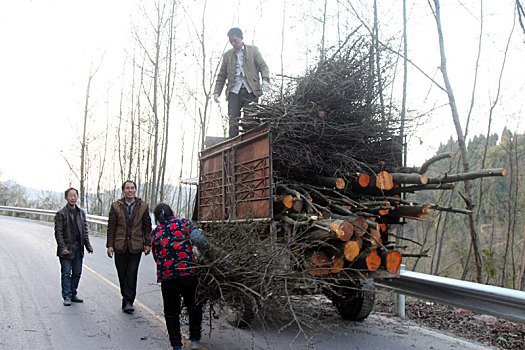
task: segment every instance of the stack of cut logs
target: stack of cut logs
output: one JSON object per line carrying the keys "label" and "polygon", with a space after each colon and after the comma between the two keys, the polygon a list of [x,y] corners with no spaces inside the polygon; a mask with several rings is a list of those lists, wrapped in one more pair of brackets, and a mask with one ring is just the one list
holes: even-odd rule
{"label": "stack of cut logs", "polygon": [[[432,210],[469,214],[468,210],[444,207],[431,203],[417,203],[406,199],[404,194],[424,190],[453,190],[455,182],[490,176],[505,176],[505,169],[489,169],[468,173],[431,177],[426,174],[430,166],[440,160],[452,157],[452,153],[439,154],[417,168],[402,167],[402,146],[399,120],[393,115],[386,115],[365,93],[370,90],[366,80],[358,79],[360,75],[352,73],[357,67],[345,57],[338,61],[324,62],[302,79],[294,95],[276,104],[252,104],[244,110],[244,121],[250,125],[270,123],[273,175],[275,181],[274,218],[293,229],[295,239],[309,242],[311,249],[300,253],[309,256],[310,273],[321,276],[349,268],[374,270],[381,267],[391,272],[397,272],[402,256],[395,241],[389,239],[389,224],[401,223],[404,219],[429,220]],[[356,81],[349,81],[347,77],[354,77]],[[330,85],[322,83],[326,79]]]}
{"label": "stack of cut logs", "polygon": [[276,219],[293,227],[295,239],[310,242],[310,249],[307,253],[310,263],[309,272],[314,275],[327,275],[331,273],[339,273],[343,268],[375,270],[381,267],[392,273],[397,273],[402,257],[395,242],[389,240],[388,227],[390,223],[399,223],[400,218],[419,220],[431,219],[429,215],[433,210],[447,211],[456,213],[469,214],[468,210],[442,207],[436,204],[412,202],[401,198],[400,193],[422,190],[450,190],[454,188],[453,182],[475,179],[481,177],[506,175],[505,169],[488,169],[470,173],[449,175],[438,177],[428,177],[425,173],[429,166],[440,159],[451,157],[452,152],[435,156],[417,169],[411,168],[397,169],[395,173],[384,170],[375,173],[356,173],[353,177],[339,178],[317,177],[308,183],[281,179],[275,188],[274,209]]}

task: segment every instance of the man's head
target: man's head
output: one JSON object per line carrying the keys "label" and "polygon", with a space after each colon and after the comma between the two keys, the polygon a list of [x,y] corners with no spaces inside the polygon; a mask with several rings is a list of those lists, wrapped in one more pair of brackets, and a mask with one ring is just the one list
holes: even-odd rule
{"label": "man's head", "polygon": [[78,199],[78,190],[74,188],[71,187],[65,191],[65,198],[69,206],[73,207],[75,206]]}
{"label": "man's head", "polygon": [[241,29],[237,28],[232,28],[228,31],[227,35],[229,39],[230,44],[233,46],[236,51],[240,51],[242,49],[243,43],[243,34]]}
{"label": "man's head", "polygon": [[128,180],[123,183],[122,187],[122,191],[124,195],[126,201],[131,201],[135,199],[135,197],[137,189],[136,184],[133,180]]}

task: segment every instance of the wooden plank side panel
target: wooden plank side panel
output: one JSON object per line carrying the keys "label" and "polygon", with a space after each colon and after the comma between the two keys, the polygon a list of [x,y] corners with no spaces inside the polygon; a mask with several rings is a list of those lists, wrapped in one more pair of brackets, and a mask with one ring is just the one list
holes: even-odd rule
{"label": "wooden plank side panel", "polygon": [[244,134],[204,150],[200,155],[200,170],[198,202],[198,216],[201,221],[221,220],[225,221],[243,219],[266,219],[271,217],[271,174],[269,130],[268,125],[263,125]]}
{"label": "wooden plank side panel", "polygon": [[235,168],[235,200],[237,205],[236,210],[237,218],[270,218],[270,176],[269,137],[262,137],[242,145],[237,150],[237,154]]}

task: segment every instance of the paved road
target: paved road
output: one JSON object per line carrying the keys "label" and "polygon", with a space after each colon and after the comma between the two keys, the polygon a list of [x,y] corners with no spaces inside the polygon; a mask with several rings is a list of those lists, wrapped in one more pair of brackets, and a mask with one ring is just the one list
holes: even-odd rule
{"label": "paved road", "polygon": [[[95,253],[86,257],[78,294],[85,299],[85,303],[64,307],[60,294],[59,262],[57,257],[52,224],[0,216],[0,320],[0,349],[170,349],[162,314],[162,302],[159,285],[155,281],[155,266],[151,256],[144,256],[140,266],[138,291],[135,315],[130,315],[120,312],[121,299],[117,285],[118,281],[113,263],[105,254],[105,238],[91,237]],[[297,329],[291,328],[281,331],[265,328],[256,320],[251,330],[236,330],[219,320],[214,320],[211,331],[208,324],[204,325],[203,343],[209,349],[385,349],[482,349],[483,347],[394,319],[373,315],[362,323],[344,322],[337,318],[327,320],[330,330],[311,334],[308,341],[301,336],[297,337]]]}

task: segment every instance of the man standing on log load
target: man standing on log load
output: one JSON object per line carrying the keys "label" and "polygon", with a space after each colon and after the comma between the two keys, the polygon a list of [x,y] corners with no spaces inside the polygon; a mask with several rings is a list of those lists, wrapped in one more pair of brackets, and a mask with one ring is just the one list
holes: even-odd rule
{"label": "man standing on log load", "polygon": [[[243,43],[243,34],[240,28],[231,28],[227,34],[230,44],[234,47],[223,55],[221,67],[217,77],[213,96],[216,103],[219,103],[219,97],[227,80],[225,95],[228,102],[229,128],[229,138],[239,135],[239,123],[242,108],[246,106],[251,102],[257,102],[262,93],[270,91],[269,78],[269,70],[257,47]],[[260,84],[259,73],[262,77],[262,85]]]}

